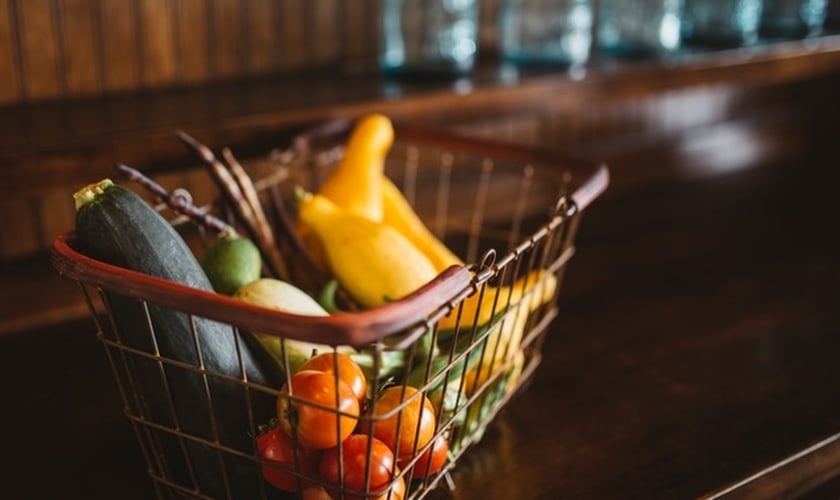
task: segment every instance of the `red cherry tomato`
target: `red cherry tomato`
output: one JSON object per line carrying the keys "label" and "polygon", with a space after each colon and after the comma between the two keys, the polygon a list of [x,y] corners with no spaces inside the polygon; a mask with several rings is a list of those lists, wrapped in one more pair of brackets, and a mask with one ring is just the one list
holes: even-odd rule
{"label": "red cherry tomato", "polygon": [[[402,478],[392,484],[393,478],[399,473],[391,450],[383,443],[377,439],[367,435],[358,434],[348,437],[341,445],[341,470],[339,466],[339,448],[328,449],[323,453],[320,463],[320,476],[322,480],[334,486],[334,488],[327,487],[326,490],[333,500],[341,498],[338,488],[343,485],[344,489],[364,493],[366,478],[369,485],[367,491],[369,495],[353,495],[345,493],[344,500],[361,500],[365,499],[380,500],[402,500],[405,495],[405,484]],[[368,447],[371,452],[368,459]]]}
{"label": "red cherry tomato", "polygon": [[[377,400],[373,414],[374,419],[370,423],[373,427],[372,435],[383,442],[392,450],[396,451],[400,461],[406,461],[412,458],[418,449],[426,445],[434,436],[436,425],[435,411],[431,401],[426,397],[419,394],[416,388],[409,386],[394,386],[385,390]],[[388,416],[381,421],[376,418]]]}
{"label": "red cherry tomato", "polygon": [[[259,435],[256,442],[258,455],[262,459],[278,466],[276,467],[264,463],[261,468],[264,479],[275,488],[289,492],[297,492],[300,485],[306,482],[305,477],[314,478],[317,473],[321,454],[301,447],[297,448],[297,459],[295,455],[295,448],[290,437],[279,426]],[[303,477],[296,476],[292,471],[296,472]]]}
{"label": "red cherry tomato", "polygon": [[345,354],[332,352],[326,352],[317,355],[308,360],[301,366],[300,370],[312,370],[330,373],[338,373],[338,377],[350,387],[358,400],[362,403],[365,402],[367,386],[365,374],[359,365],[349,356]]}
{"label": "red cherry tomato", "polygon": [[[277,412],[282,426],[290,436],[296,435],[298,443],[307,448],[320,449],[335,447],[351,434],[356,424],[359,413],[359,403],[351,389],[333,374],[309,370],[303,370],[294,374],[291,379],[291,394],[300,400],[290,399],[288,388],[284,385],[277,400]],[[309,403],[321,405],[330,409],[320,408]]]}
{"label": "red cherry tomato", "polygon": [[[440,435],[434,441],[431,446],[418,458],[413,467],[413,478],[420,479],[432,476],[441,469],[446,462],[448,453],[448,443],[445,435]],[[401,460],[399,465],[402,466],[410,460]]]}

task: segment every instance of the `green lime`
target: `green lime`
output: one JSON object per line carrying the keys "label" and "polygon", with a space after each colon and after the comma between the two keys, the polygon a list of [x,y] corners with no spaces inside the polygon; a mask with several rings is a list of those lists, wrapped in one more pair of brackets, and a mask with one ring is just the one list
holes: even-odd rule
{"label": "green lime", "polygon": [[206,250],[201,260],[201,264],[213,287],[217,292],[231,296],[237,289],[260,278],[262,267],[261,255],[256,245],[249,239],[237,236],[229,237],[223,236],[212,243]]}

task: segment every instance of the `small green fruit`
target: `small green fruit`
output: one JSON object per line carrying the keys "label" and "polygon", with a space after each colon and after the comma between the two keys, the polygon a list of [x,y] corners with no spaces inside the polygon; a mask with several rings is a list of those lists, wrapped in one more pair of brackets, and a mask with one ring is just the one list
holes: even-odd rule
{"label": "small green fruit", "polygon": [[251,240],[235,235],[223,235],[208,247],[201,260],[201,264],[213,287],[217,292],[231,296],[237,289],[260,278],[262,269],[262,263],[260,251]]}

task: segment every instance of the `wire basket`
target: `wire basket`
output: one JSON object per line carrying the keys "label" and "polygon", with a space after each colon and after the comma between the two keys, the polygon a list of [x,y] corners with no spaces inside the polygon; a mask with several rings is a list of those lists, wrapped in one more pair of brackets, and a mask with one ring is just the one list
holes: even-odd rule
{"label": "wire basket", "polygon": [[[268,469],[290,480],[299,492],[311,485],[322,486],[334,498],[420,499],[442,482],[450,482],[449,472],[541,362],[541,342],[557,311],[555,303],[582,212],[608,185],[606,167],[564,154],[456,136],[398,125],[385,170],[438,237],[471,264],[451,267],[410,296],[371,309],[349,310],[325,316],[302,316],[259,307],[226,296],[189,287],[104,263],[74,251],[72,232],[55,238],[52,256],[55,269],[80,284],[119,386],[126,415],[132,424],[158,498],[298,498],[300,494],[279,491],[262,477]],[[290,339],[329,344],[338,350],[350,347],[364,360],[368,399],[358,416],[286,391],[292,376],[287,359],[279,359],[276,383],[257,382],[249,374],[242,357],[254,332],[278,338],[282,356]],[[289,149],[274,152],[254,166],[260,197],[276,228],[295,219],[293,198],[296,185],[315,190],[340,157],[352,122],[333,122],[297,137]],[[339,480],[327,481],[322,471],[328,451],[305,450],[298,425],[291,425],[292,456],[283,463],[268,460],[258,452],[257,437],[267,424],[276,423],[278,401],[297,411],[317,411],[337,422],[320,432],[341,434],[347,418],[361,435],[383,429],[397,436],[386,480],[375,481],[369,472],[383,466],[373,444],[365,446],[362,461],[349,457],[345,446],[333,448]],[[152,310],[169,310],[187,316],[192,328],[182,332],[195,348],[193,361],[168,356],[158,349],[158,330],[152,318]],[[215,370],[202,357],[203,339],[195,325],[203,321],[222,322],[236,347],[231,353],[233,370]],[[145,324],[128,326],[142,329],[148,342],[129,342],[115,304],[127,301],[145,311]],[[381,396],[386,390],[398,395],[385,412]],[[439,448],[446,448],[441,464],[428,465]],[[361,465],[362,484],[346,478]],[[182,235],[196,229],[184,223]],[[201,390],[186,394],[185,384]],[[197,412],[202,425],[192,422]]]}

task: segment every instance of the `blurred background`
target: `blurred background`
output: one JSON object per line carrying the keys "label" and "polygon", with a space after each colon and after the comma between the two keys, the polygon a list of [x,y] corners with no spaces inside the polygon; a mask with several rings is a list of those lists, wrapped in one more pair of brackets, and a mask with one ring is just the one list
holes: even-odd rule
{"label": "blurred background", "polygon": [[[534,381],[454,475],[459,489],[440,498],[677,498],[725,495],[760,498],[837,498],[840,492],[840,378],[837,371],[840,272],[836,196],[840,118],[840,0],[0,0],[0,381],[9,399],[2,420],[0,466],[10,477],[11,498],[54,498],[59,490],[92,498],[148,498],[151,490],[129,426],[122,418],[115,388],[77,287],[54,272],[47,257],[53,238],[74,226],[73,191],[114,173],[114,164],[121,161],[206,200],[216,195],[211,179],[174,133],[184,129],[215,150],[228,146],[242,158],[258,158],[285,147],[295,132],[323,121],[381,111],[396,120],[502,141],[570,151],[606,163],[612,185],[584,218],[577,251],[560,295],[562,316],[546,341],[546,358]],[[49,460],[60,481],[36,481]],[[553,400],[551,418],[532,410]],[[42,433],[61,433],[62,449]]]}

